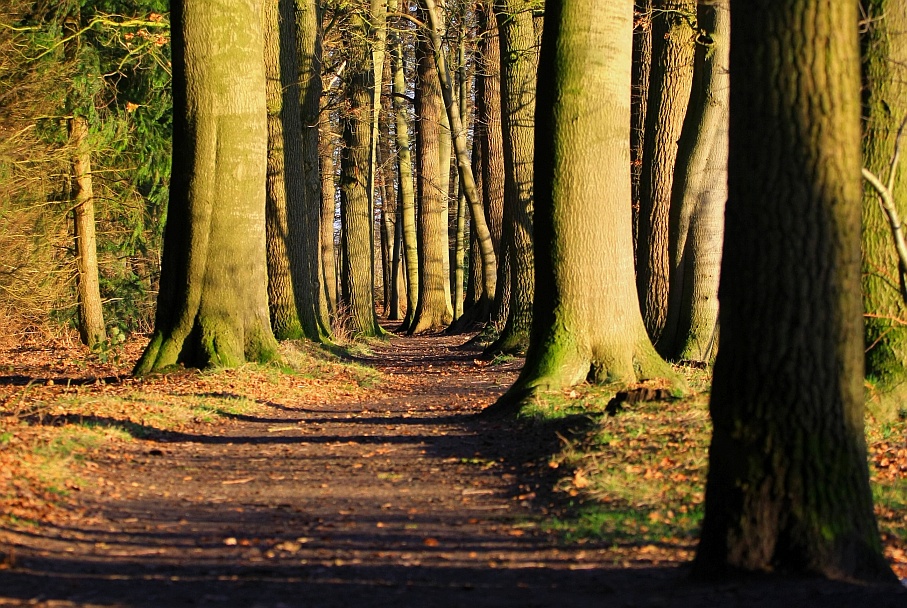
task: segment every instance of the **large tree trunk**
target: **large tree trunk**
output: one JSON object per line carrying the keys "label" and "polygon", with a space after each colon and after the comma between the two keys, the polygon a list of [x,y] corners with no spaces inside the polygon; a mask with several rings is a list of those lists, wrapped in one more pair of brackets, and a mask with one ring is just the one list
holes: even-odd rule
{"label": "large tree trunk", "polygon": [[504,218],[503,237],[509,249],[510,295],[507,321],[498,339],[485,350],[492,353],[502,352],[522,355],[528,346],[534,291],[534,276],[532,248],[533,174],[536,86],[539,55],[539,37],[541,22],[533,14],[542,10],[544,2],[536,1],[527,3],[522,0],[499,0],[496,4],[502,63],[501,91],[502,95],[502,126],[505,175],[504,194]]}
{"label": "large tree trunk", "polygon": [[629,383],[657,377],[674,378],[670,367],[658,356],[647,335],[639,309],[634,280],[631,219],[630,151],[629,146],[633,0],[625,0],[590,4],[581,0],[565,0],[547,4],[539,70],[537,101],[535,180],[535,256],[536,284],[546,286],[536,292],[531,339],[526,363],[516,383],[492,410],[509,411],[539,391],[556,390],[588,379]]}
{"label": "large tree trunk", "polygon": [[[439,147],[442,107],[441,93],[431,41],[424,35],[420,35],[417,51],[418,80],[416,98],[416,113],[420,120],[417,131],[418,182],[418,198],[420,207],[418,217],[419,259],[419,297],[413,321],[408,331],[414,333],[443,329],[452,321],[452,313],[449,297],[449,283],[445,268],[447,256],[447,218],[444,201],[447,195],[446,190],[441,190],[441,173]],[[449,165],[445,164],[442,170],[447,171]]]}
{"label": "large tree trunk", "polygon": [[337,174],[335,158],[335,141],[336,137],[330,111],[325,110],[320,118],[319,151],[320,185],[321,198],[319,238],[321,267],[321,285],[330,319],[336,319],[338,312],[338,295],[339,287],[337,273],[337,261],[335,235],[335,222],[337,214]]}
{"label": "large tree trunk", "polygon": [[664,328],[656,345],[660,353],[668,359],[705,362],[710,359],[715,339],[718,310],[717,296],[724,222],[724,208],[727,197],[727,139],[729,86],[730,14],[727,0],[714,0],[700,5],[698,15],[700,34],[696,54],[694,85],[679,144],[670,210],[670,283],[667,315]]}
{"label": "large tree trunk", "polygon": [[343,302],[348,309],[350,330],[356,335],[375,336],[383,334],[375,309],[374,298],[375,279],[374,214],[369,190],[373,183],[371,175],[374,166],[371,160],[372,142],[372,99],[373,73],[367,39],[368,29],[365,15],[357,12],[352,15],[347,41],[350,57],[350,69],[346,110],[342,119],[344,147],[341,152],[341,240],[342,248],[341,279]]}
{"label": "large tree trunk", "polygon": [[720,338],[710,407],[714,430],[710,448],[704,522],[695,567],[704,576],[740,571],[791,572],[850,579],[893,580],[892,574],[883,557],[873,510],[863,432],[863,368],[860,281],[860,92],[856,12],[852,3],[821,0],[786,0],[772,3],[731,0],[732,18],[729,187],[721,284]]}
{"label": "large tree trunk", "polygon": [[172,8],[173,38],[174,137],[173,170],[164,243],[161,281],[154,335],[136,367],[136,374],[157,371],[180,363],[195,367],[239,365],[245,361],[264,361],[276,356],[277,345],[270,328],[268,315],[264,217],[267,145],[266,105],[260,1],[251,0],[222,3],[209,0],[176,0]]}
{"label": "large tree trunk", "polygon": [[692,84],[695,35],[696,0],[657,0],[654,4],[652,31],[652,60],[640,184],[640,205],[637,241],[637,285],[643,317],[652,341],[657,341],[663,328],[668,308],[669,276],[669,213],[677,145],[680,136]]}
{"label": "large tree trunk", "polygon": [[297,339],[305,336],[297,309],[297,289],[302,297],[309,285],[296,283],[302,273],[299,265],[309,264],[299,230],[303,212],[302,133],[300,118],[295,20],[293,0],[265,0],[264,21],[268,143],[266,197],[266,243],[268,278],[268,296],[272,330],[278,340]]}
{"label": "large tree trunk", "polygon": [[[864,165],[885,183],[889,178],[898,131],[907,117],[907,3],[891,0],[862,0],[868,28],[862,33],[864,93],[864,130],[863,145]],[[868,185],[864,188],[862,222],[863,228],[862,242],[863,260],[862,288],[864,311],[866,315],[866,373],[875,388],[884,394],[903,386],[907,373],[907,307],[901,295],[899,263],[887,220],[879,205],[877,192]],[[892,190],[894,200],[902,211],[907,203],[907,162],[900,160]],[[902,160],[907,149],[907,134],[901,137]],[[905,395],[898,391],[889,395],[899,400]]]}
{"label": "large tree trunk", "polygon": [[638,235],[640,204],[640,185],[643,163],[645,136],[645,129],[649,91],[650,74],[652,62],[652,0],[634,0],[634,19],[633,76],[631,94],[631,175],[633,219],[632,218],[634,253],[638,247]]}
{"label": "large tree trunk", "polygon": [[69,120],[70,137],[74,151],[72,163],[72,207],[77,269],[78,327],[81,342],[92,349],[99,348],[107,339],[100,291],[94,206],[93,184],[91,164],[91,152],[88,140],[89,128],[87,119],[82,116],[75,116]]}

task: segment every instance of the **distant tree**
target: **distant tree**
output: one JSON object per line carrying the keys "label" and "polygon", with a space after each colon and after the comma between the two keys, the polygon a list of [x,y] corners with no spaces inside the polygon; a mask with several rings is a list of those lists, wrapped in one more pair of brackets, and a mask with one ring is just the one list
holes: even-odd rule
{"label": "distant tree", "polygon": [[630,383],[653,378],[674,378],[671,368],[658,356],[644,328],[635,289],[630,204],[630,106],[633,0],[588,3],[580,0],[548,1],[543,32],[536,103],[534,252],[537,289],[527,361],[517,381],[491,411],[509,411],[535,392],[556,389],[585,381]]}
{"label": "distant tree", "polygon": [[721,575],[739,571],[790,572],[849,579],[895,580],[882,554],[869,483],[863,426],[863,348],[860,293],[860,90],[856,11],[851,3],[822,0],[732,1],[729,191],[720,292],[720,338],[710,405],[714,430],[710,448],[704,520],[695,566],[700,575]]}
{"label": "distant tree", "polygon": [[210,0],[175,0],[172,5],[174,118],[173,173],[165,236],[161,283],[154,333],[134,371],[139,374],[157,371],[179,363],[194,367],[235,366],[245,361],[263,361],[275,357],[277,345],[269,325],[266,285],[264,204],[265,200],[267,132],[261,1],[243,0],[227,3]]}

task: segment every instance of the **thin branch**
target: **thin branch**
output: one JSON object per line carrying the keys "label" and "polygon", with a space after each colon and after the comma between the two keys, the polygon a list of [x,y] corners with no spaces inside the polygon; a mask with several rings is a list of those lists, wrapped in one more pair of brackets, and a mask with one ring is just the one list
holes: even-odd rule
{"label": "thin branch", "polygon": [[[887,186],[867,168],[862,168],[862,176],[877,192],[883,209],[887,217],[898,256],[899,262],[900,288],[902,298],[907,304],[907,244],[905,240],[900,219],[896,208],[891,189]],[[895,170],[892,169],[892,176]]]}

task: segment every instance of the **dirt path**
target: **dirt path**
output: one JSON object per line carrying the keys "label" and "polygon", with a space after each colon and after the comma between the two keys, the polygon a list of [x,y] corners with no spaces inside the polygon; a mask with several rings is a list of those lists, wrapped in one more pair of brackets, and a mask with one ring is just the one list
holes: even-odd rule
{"label": "dirt path", "polygon": [[370,362],[405,388],[389,396],[378,389],[363,402],[331,401],[316,408],[273,407],[263,416],[240,416],[210,434],[175,434],[153,441],[137,441],[131,459],[112,454],[98,463],[79,499],[83,514],[77,524],[7,532],[15,548],[15,567],[0,572],[0,606],[142,606],[166,608],[182,606],[304,607],[313,606],[732,606],[817,605],[893,607],[907,598],[866,589],[790,583],[765,588],[754,583],[708,587],[687,582],[685,567],[677,564],[617,563],[606,547],[564,546],[540,527],[546,509],[533,445],[504,425],[471,416],[489,403],[514,379],[519,360],[489,370],[471,354],[454,348],[462,339],[436,338],[393,339],[388,347],[376,348]]}

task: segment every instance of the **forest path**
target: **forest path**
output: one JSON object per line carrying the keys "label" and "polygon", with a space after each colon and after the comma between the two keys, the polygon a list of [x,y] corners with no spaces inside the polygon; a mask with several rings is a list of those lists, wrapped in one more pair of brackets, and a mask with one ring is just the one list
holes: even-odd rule
{"label": "forest path", "polygon": [[520,360],[494,365],[475,360],[475,353],[457,349],[463,337],[392,338],[364,360],[385,373],[385,379],[361,401],[333,398],[315,407],[270,406],[265,415],[240,415],[227,424],[132,443],[132,455],[119,451],[98,459],[77,501],[82,515],[71,522],[10,531],[16,553],[15,566],[0,572],[0,606],[95,607],[237,606],[254,608],[360,606],[686,606],[775,605],[780,596],[819,599],[823,606],[854,606],[852,593],[838,603],[801,587],[762,589],[731,585],[716,588],[688,583],[681,564],[613,564],[616,556],[603,547],[562,545],[541,527],[547,508],[542,480],[547,467],[536,437],[516,433],[507,424],[474,417],[514,380]]}

